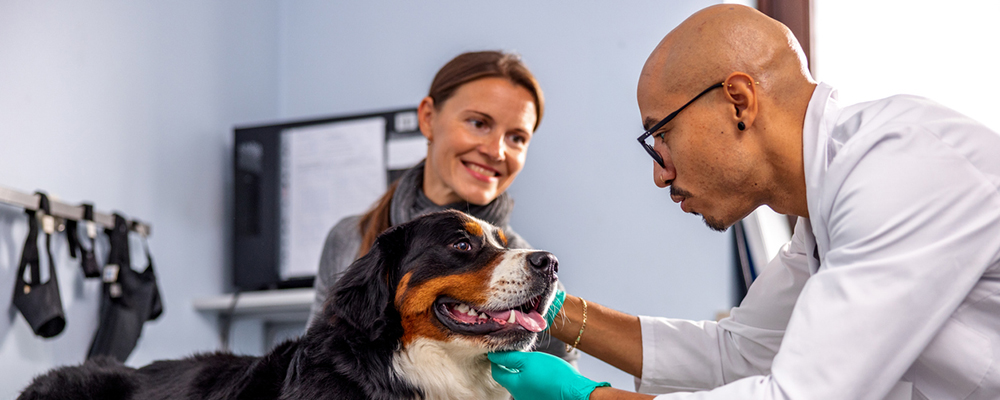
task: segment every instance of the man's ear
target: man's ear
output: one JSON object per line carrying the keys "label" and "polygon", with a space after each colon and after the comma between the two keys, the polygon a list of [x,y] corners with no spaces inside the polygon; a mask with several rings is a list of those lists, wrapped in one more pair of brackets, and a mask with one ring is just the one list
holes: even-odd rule
{"label": "man's ear", "polygon": [[327,318],[335,318],[350,325],[358,331],[367,334],[369,342],[384,336],[387,326],[398,325],[399,315],[393,304],[396,285],[399,279],[400,262],[405,254],[405,230],[397,226],[389,229],[379,236],[367,254],[350,265],[332,290],[332,302],[328,305]]}
{"label": "man's ear", "polygon": [[727,99],[732,105],[731,118],[734,125],[739,124],[741,121],[747,129],[752,126],[755,120],[758,109],[759,83],[745,73],[739,72],[734,72],[727,77],[723,84]]}
{"label": "man's ear", "polygon": [[418,107],[418,112],[417,110],[419,128],[422,134],[426,137],[428,141],[433,141],[433,137],[432,122],[437,111],[435,107],[434,100],[428,96],[423,98]]}

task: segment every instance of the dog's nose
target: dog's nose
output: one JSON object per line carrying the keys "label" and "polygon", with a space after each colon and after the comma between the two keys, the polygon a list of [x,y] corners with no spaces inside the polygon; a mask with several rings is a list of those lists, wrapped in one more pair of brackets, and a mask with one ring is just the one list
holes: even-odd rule
{"label": "dog's nose", "polygon": [[545,272],[545,271],[558,272],[558,260],[553,254],[545,251],[532,252],[528,257],[529,264],[534,268],[540,271]]}

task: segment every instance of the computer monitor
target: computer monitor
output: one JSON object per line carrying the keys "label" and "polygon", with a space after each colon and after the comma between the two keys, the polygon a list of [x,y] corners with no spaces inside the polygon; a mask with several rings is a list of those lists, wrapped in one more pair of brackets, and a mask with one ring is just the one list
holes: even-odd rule
{"label": "computer monitor", "polygon": [[402,172],[418,163],[426,154],[426,140],[419,132],[415,108],[394,110],[234,128],[234,209],[233,228],[234,238],[232,271],[235,286],[242,291],[276,288],[310,286],[315,276],[327,232],[343,217],[364,212]]}

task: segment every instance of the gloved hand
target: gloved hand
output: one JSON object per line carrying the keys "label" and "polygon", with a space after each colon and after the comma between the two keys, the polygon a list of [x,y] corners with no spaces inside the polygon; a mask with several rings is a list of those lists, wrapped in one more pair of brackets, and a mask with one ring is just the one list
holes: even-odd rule
{"label": "gloved hand", "polygon": [[492,378],[508,390],[513,396],[515,400],[587,400],[595,387],[610,386],[607,382],[595,382],[581,375],[567,362],[550,354],[538,352],[512,352],[488,353],[488,357],[491,362]]}
{"label": "gloved hand", "polygon": [[549,307],[544,317],[547,324],[546,327],[551,327],[554,320],[561,309],[563,305],[565,299],[566,293],[561,289],[557,289],[555,298],[552,303]]}

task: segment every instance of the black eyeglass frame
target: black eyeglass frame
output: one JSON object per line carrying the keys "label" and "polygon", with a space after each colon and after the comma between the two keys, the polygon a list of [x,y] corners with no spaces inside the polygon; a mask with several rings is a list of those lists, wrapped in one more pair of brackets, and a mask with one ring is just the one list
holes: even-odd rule
{"label": "black eyeglass frame", "polygon": [[664,125],[676,117],[676,115],[699,98],[714,89],[723,87],[725,85],[722,82],[715,84],[704,90],[677,110],[671,113],[647,130],[637,138],[638,141],[652,158],[663,168],[665,168],[663,159],[645,140]]}

